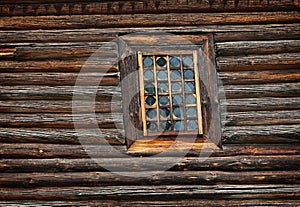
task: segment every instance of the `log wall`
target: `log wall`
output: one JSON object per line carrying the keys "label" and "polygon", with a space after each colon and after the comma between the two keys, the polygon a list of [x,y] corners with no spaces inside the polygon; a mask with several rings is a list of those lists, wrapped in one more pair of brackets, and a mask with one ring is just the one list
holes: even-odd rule
{"label": "log wall", "polygon": [[[216,0],[212,0],[112,1],[32,0],[0,0],[0,183],[1,189],[0,206],[100,206],[237,206],[296,206],[300,204],[300,54],[300,25],[299,2],[292,0]],[[110,166],[125,165],[127,160],[115,154],[91,149],[88,155],[80,144],[74,125],[72,114],[72,97],[77,76],[85,62],[100,47],[102,60],[89,63],[90,73],[85,74],[91,84],[102,78],[96,97],[96,118],[103,132],[103,137],[97,137],[103,145],[107,141],[120,151],[126,153],[125,140],[116,128],[111,110],[117,114],[118,128],[123,126],[118,67],[114,64],[118,59],[118,45],[112,40],[124,34],[151,30],[174,33],[205,34],[210,33],[214,35],[217,69],[226,97],[221,100],[221,107],[226,107],[226,117],[223,121],[223,149],[216,150],[206,161],[196,157],[197,151],[179,161],[170,170],[148,177],[141,170],[142,163],[137,159],[133,169],[137,177],[127,177],[108,172],[88,156],[93,156]],[[88,127],[81,132],[87,136],[87,143],[93,144],[94,136],[88,131],[89,120],[82,120],[79,113],[77,120]],[[153,162],[162,165],[172,159],[173,153],[165,157],[153,158]],[[87,98],[92,95],[93,87],[79,94]],[[120,97],[111,102],[112,96]],[[109,73],[103,73],[109,67]]]}

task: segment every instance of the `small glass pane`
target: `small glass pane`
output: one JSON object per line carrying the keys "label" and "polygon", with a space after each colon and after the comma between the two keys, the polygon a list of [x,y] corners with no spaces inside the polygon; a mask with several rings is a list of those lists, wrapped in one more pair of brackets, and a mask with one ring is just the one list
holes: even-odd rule
{"label": "small glass pane", "polygon": [[177,131],[183,131],[184,129],[184,123],[182,121],[178,121],[176,122],[175,122],[174,126],[174,130]]}
{"label": "small glass pane", "polygon": [[192,104],[196,103],[196,99],[195,96],[191,95],[187,95],[189,96],[186,96],[186,103],[188,104]]}
{"label": "small glass pane", "polygon": [[168,74],[167,76],[167,72],[162,70],[163,71],[159,71],[158,74],[159,75],[157,75],[159,80],[167,80]]}
{"label": "small glass pane", "polygon": [[169,116],[170,115],[170,111],[168,109],[164,108],[162,109],[160,109],[160,115],[165,118]]}
{"label": "small glass pane", "polygon": [[167,61],[162,57],[158,57],[160,58],[157,58],[156,62],[159,67],[161,67],[165,66]]}
{"label": "small glass pane", "polygon": [[147,105],[151,106],[155,104],[156,100],[153,96],[148,96],[145,101]]}
{"label": "small glass pane", "polygon": [[190,57],[185,57],[183,60],[183,65],[187,67],[189,67],[193,65],[193,59]]}
{"label": "small glass pane", "polygon": [[157,116],[156,109],[149,109],[146,113],[146,114],[148,118],[153,119]]}
{"label": "small glass pane", "polygon": [[160,127],[162,131],[168,131],[169,130],[171,126],[170,122],[166,121],[162,121],[164,122],[161,122]]}
{"label": "small glass pane", "polygon": [[193,79],[194,77],[194,71],[192,70],[185,70],[184,74],[184,78],[189,79]]}
{"label": "small glass pane", "polygon": [[188,120],[187,123],[187,128],[189,131],[193,131],[198,129],[198,124],[196,120]]}
{"label": "small glass pane", "polygon": [[148,56],[149,57],[145,57],[143,61],[143,63],[145,67],[149,67],[153,65],[153,63],[152,58]]}
{"label": "small glass pane", "polygon": [[177,82],[175,83],[173,83],[172,86],[172,92],[180,92],[181,90],[181,83]]}
{"label": "small glass pane", "polygon": [[158,91],[163,93],[164,92],[168,92],[168,85],[164,83],[160,83],[158,86]]}
{"label": "small glass pane", "polygon": [[194,91],[195,90],[195,86],[193,82],[186,82],[185,85],[185,91],[190,92]]}
{"label": "small glass pane", "polygon": [[155,91],[155,86],[152,84],[149,84],[145,85],[145,91],[149,93],[154,93]]}
{"label": "small glass pane", "polygon": [[181,79],[181,74],[179,70],[173,70],[171,73],[171,78],[172,80],[176,80]]}
{"label": "small glass pane", "polygon": [[159,101],[160,105],[165,105],[169,104],[169,98],[166,96],[160,96]]}
{"label": "small glass pane", "polygon": [[153,80],[154,76],[154,73],[150,70],[146,70],[144,73],[144,78],[147,80]]}
{"label": "small glass pane", "polygon": [[148,130],[153,132],[156,131],[157,131],[157,124],[153,122],[148,122],[147,124],[147,128]]}
{"label": "small glass pane", "polygon": [[196,117],[197,115],[197,111],[196,107],[189,107],[188,109],[187,107],[186,115],[187,113],[187,117]]}
{"label": "small glass pane", "polygon": [[175,107],[173,112],[175,117],[179,118],[182,117],[183,113],[183,112],[182,108],[176,107]]}
{"label": "small glass pane", "polygon": [[176,57],[172,57],[170,60],[170,65],[173,67],[178,67],[180,64],[180,60]]}
{"label": "small glass pane", "polygon": [[178,105],[178,104],[182,104],[182,96],[180,95],[177,95],[173,96],[173,104]]}

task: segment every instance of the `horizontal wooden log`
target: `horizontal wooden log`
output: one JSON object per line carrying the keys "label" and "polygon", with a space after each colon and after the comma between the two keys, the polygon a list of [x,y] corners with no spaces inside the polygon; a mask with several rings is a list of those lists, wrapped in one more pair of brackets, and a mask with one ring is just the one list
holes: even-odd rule
{"label": "horizontal wooden log", "polygon": [[0,59],[7,58],[11,58],[15,57],[17,52],[17,48],[3,48],[3,46],[0,46]]}
{"label": "horizontal wooden log", "polygon": [[91,133],[89,129],[79,129],[75,130],[69,129],[57,129],[33,128],[35,129],[29,128],[0,128],[0,142],[3,143],[48,143],[71,144],[80,144],[80,139],[84,139],[85,143],[96,144],[95,139],[97,139],[97,144],[108,144],[117,145],[124,144],[125,140],[120,131],[116,129],[101,129],[101,136],[96,137]]}
{"label": "horizontal wooden log", "polygon": [[231,0],[225,1],[218,0],[212,2],[207,0],[203,1],[198,1],[194,0],[188,1],[177,1],[173,0],[154,2],[149,0],[141,2],[129,1],[116,2],[112,1],[104,2],[100,2],[90,1],[86,2],[58,1],[54,2],[49,0],[45,1],[19,1],[12,5],[10,1],[4,0],[0,9],[0,16],[6,15],[10,16],[21,15],[19,16],[29,15],[57,15],[88,14],[108,14],[137,13],[149,13],[184,12],[200,12],[223,11],[280,11],[297,10],[298,6],[295,2],[287,0],[282,0],[279,2],[275,0],[267,1],[269,2],[254,0],[248,1],[244,0],[236,1]]}
{"label": "horizontal wooden log", "polygon": [[267,126],[263,124],[262,126],[258,126],[252,127],[254,126],[225,127],[223,131],[223,137],[222,141],[224,144],[228,143],[232,144],[259,143],[299,143],[300,141],[299,136],[300,138],[300,129],[299,125],[271,125]]}
{"label": "horizontal wooden log", "polygon": [[230,24],[261,24],[284,23],[299,23],[300,19],[300,16],[298,12],[258,12],[248,13],[179,13],[175,15],[173,14],[135,14],[125,15],[87,15],[89,16],[81,15],[57,16],[41,16],[37,17],[31,16],[25,18],[21,17],[3,17],[0,21],[0,29],[74,29],[97,28],[131,27],[178,26],[201,25],[214,25],[221,24],[225,25]]}
{"label": "horizontal wooden log", "polygon": [[[82,197],[82,192],[81,194],[77,193],[75,195],[81,195],[75,198],[75,200],[70,201],[63,198],[58,201],[48,201],[43,199],[43,201],[35,200],[36,201],[18,200],[10,200],[0,201],[0,204],[9,207],[13,207],[21,205],[23,207],[44,206],[42,205],[50,206],[71,207],[69,206],[76,207],[89,206],[94,207],[98,206],[98,203],[101,202],[101,205],[111,206],[115,206],[119,205],[124,206],[138,207],[143,206],[150,206],[163,207],[168,206],[181,207],[187,204],[192,207],[206,206],[208,207],[219,206],[244,207],[252,207],[262,205],[262,204],[267,205],[274,207],[292,207],[298,205],[300,201],[297,199],[286,197],[287,193],[283,194],[280,196],[277,194],[260,194],[260,196],[257,194],[248,194],[241,192],[243,193],[238,195],[245,195],[242,200],[236,195],[229,195],[230,199],[222,199],[226,196],[215,197],[214,199],[204,198],[196,199],[198,198],[193,199],[186,195],[186,197],[181,199],[171,199],[159,201],[154,201],[143,198],[141,199],[135,198],[134,201],[126,200],[120,200],[116,201],[115,199],[109,200],[95,200],[96,198],[91,199],[90,197],[85,200]],[[33,193],[33,195],[27,197],[35,198],[44,197]],[[270,189],[275,188],[280,191],[279,187],[270,186]],[[13,193],[11,189],[7,189],[7,192]],[[88,197],[88,193],[84,195]],[[256,199],[253,197],[261,197]],[[78,201],[81,197],[82,200]],[[265,199],[269,197],[271,199]],[[248,189],[251,187],[249,185]],[[19,192],[20,194],[23,192]],[[63,189],[60,190],[64,191]]]}
{"label": "horizontal wooden log", "polygon": [[[89,57],[93,54],[100,55],[101,59],[113,57],[113,58],[117,58],[117,45],[113,42],[103,42],[97,43],[93,42],[79,43],[61,43],[51,44],[43,43],[45,44],[29,43],[1,44],[0,47],[6,46],[7,45],[16,47],[17,53],[13,56],[15,60],[25,60],[56,59],[71,59]],[[5,58],[0,56],[1,59]]]}
{"label": "horizontal wooden log", "polygon": [[[120,171],[127,169],[132,169],[132,171],[140,171],[144,169],[143,165],[147,164],[147,168],[154,170],[161,166],[168,166],[172,157],[150,157],[146,158],[139,158],[135,159],[131,158],[116,158],[94,159],[64,159],[60,158],[54,159],[10,159],[0,160],[0,168],[2,173],[42,172],[77,172],[100,171],[107,171],[107,169],[111,169],[118,168],[118,165]],[[195,171],[197,170],[202,171],[206,170],[233,171],[249,171],[272,170],[298,170],[299,168],[298,163],[300,156],[283,156],[239,156],[227,157],[199,158],[182,158],[171,167],[170,171],[186,171],[190,170]]]}
{"label": "horizontal wooden log", "polygon": [[22,61],[4,60],[0,61],[0,72],[78,72],[82,70],[84,65],[90,72],[118,72],[117,59],[109,60],[105,59],[93,60],[89,60],[86,58],[78,58],[70,60],[60,60],[56,59],[46,60],[32,60]]}
{"label": "horizontal wooden log", "polygon": [[[211,171],[187,171],[171,172],[167,171],[163,172],[150,171],[146,172],[136,172],[134,177],[125,176],[126,172],[122,175],[116,173],[106,172],[90,172],[54,173],[18,173],[13,176],[9,173],[2,173],[0,179],[2,188],[5,187],[14,187],[18,188],[27,187],[45,187],[88,186],[133,185],[135,186],[139,184],[150,185],[201,185],[224,184],[284,184],[300,184],[300,174],[298,170],[296,171],[280,171],[238,172],[240,173],[233,172]],[[127,172],[127,175],[132,174],[132,172]]]}
{"label": "horizontal wooden log", "polygon": [[99,128],[109,128],[122,127],[123,119],[123,113],[114,113],[113,115],[110,113],[97,113],[95,119],[91,113],[85,114],[69,114],[54,114],[50,113],[32,114],[18,114],[4,113],[6,114],[1,114],[0,119],[0,127],[38,127],[45,128],[43,127],[50,128],[74,128],[76,123],[76,127],[86,127],[84,128],[94,127],[93,123],[98,123]]}
{"label": "horizontal wooden log", "polygon": [[0,85],[43,85],[58,86],[69,85],[69,86],[86,84],[84,85],[94,85],[98,84],[102,86],[104,85],[109,86],[117,86],[120,82],[119,73],[100,73],[96,72],[86,73],[81,73],[80,76],[76,73],[41,73],[35,73],[1,73],[0,80]]}
{"label": "horizontal wooden log", "polygon": [[281,40],[279,41],[247,41],[229,42],[225,42],[217,43],[216,45],[217,47],[216,52],[218,56],[225,56],[244,55],[257,54],[255,55],[262,54],[266,54],[287,53],[295,53],[300,52],[300,40]]}
{"label": "horizontal wooden log", "polygon": [[[17,159],[21,159],[30,158],[34,159],[41,158],[45,159],[48,158],[91,158],[89,157],[98,158],[112,158],[119,157],[121,156],[112,151],[103,150],[100,146],[92,145],[88,146],[89,154],[85,151],[85,148],[81,145],[53,144],[26,143],[22,144],[22,143],[17,144],[13,143],[0,143],[0,154],[2,158],[11,159],[9,158]],[[242,155],[300,155],[300,146],[293,144],[268,144],[264,145],[252,144],[223,145],[222,148],[224,149],[217,149],[212,152],[211,157],[235,156]],[[130,153],[129,156],[150,156],[154,153],[140,153]],[[126,146],[114,146],[115,149],[122,153],[126,153]],[[179,154],[174,152],[168,153],[166,151],[165,156],[173,157],[172,156],[178,157]],[[187,155],[195,156],[199,156],[199,151],[190,151]],[[179,156],[182,157],[182,154]]]}
{"label": "horizontal wooden log", "polygon": [[217,60],[218,70],[223,71],[234,70],[232,71],[241,70],[258,70],[267,69],[265,70],[274,69],[289,69],[294,68],[299,69],[300,67],[300,54],[298,53],[281,53],[283,54],[262,55],[240,56],[222,57],[218,57]]}
{"label": "horizontal wooden log", "polygon": [[157,31],[175,33],[181,32],[206,33],[215,33],[215,41],[219,42],[230,41],[268,40],[275,40],[298,39],[300,34],[299,24],[296,23],[292,24],[279,24],[249,25],[210,25],[192,26],[178,27],[174,26],[164,27],[151,27],[135,28],[131,27],[125,28],[95,29],[57,30],[7,30],[9,31],[0,30],[0,42],[3,43],[12,42],[10,43],[27,42],[31,43],[34,42],[101,42],[110,41],[116,38],[119,33],[124,33],[145,32],[153,30]]}
{"label": "horizontal wooden log", "polygon": [[300,82],[300,71],[299,69],[295,69],[293,70],[277,70],[259,71],[231,72],[220,72],[219,75],[223,84],[226,85],[240,85],[253,84],[274,83],[285,83]]}
{"label": "horizontal wooden log", "polygon": [[78,96],[82,96],[82,100],[88,100],[95,95],[93,91],[97,90],[97,94],[96,101],[111,101],[112,97],[113,96],[117,97],[121,97],[121,92],[120,87],[112,86],[103,86],[95,88],[94,86],[82,86],[82,91],[81,89],[75,90],[73,86],[0,86],[0,92],[1,90],[0,99],[3,100],[17,99],[26,100],[32,99],[35,100],[72,100],[74,92],[75,91]]}
{"label": "horizontal wooden log", "polygon": [[252,111],[260,111],[264,110],[268,111],[287,110],[291,110],[300,109],[300,97],[288,98],[276,98],[268,97],[264,98],[260,97],[262,98],[254,98],[232,99],[228,99],[222,102],[221,100],[221,106],[226,110],[229,112],[233,112]]}
{"label": "horizontal wooden log", "polygon": [[265,125],[296,124],[300,124],[300,110],[291,110],[289,111],[259,111],[237,112],[228,112],[226,115],[226,120],[224,120],[224,124],[227,126],[236,126],[253,125],[251,126],[260,125]]}
{"label": "horizontal wooden log", "polygon": [[226,98],[226,99],[237,98],[248,98],[269,97],[299,97],[300,91],[300,83],[280,83],[276,84],[268,84],[246,85],[228,85],[224,86],[224,90]]}
{"label": "horizontal wooden log", "polygon": [[[72,105],[72,101],[68,101],[60,100],[59,101],[53,100],[44,101],[42,100],[25,100],[21,101],[0,101],[0,112],[3,113],[58,113],[62,113],[75,111],[86,112],[90,111],[91,102],[83,100],[79,105]],[[121,101],[112,102],[104,101],[95,101],[94,105],[95,112],[101,113],[118,112],[122,112]]]}

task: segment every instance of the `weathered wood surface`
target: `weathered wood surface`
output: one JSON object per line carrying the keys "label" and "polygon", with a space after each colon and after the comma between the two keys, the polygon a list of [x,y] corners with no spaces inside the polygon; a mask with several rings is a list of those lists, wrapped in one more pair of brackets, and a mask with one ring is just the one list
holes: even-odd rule
{"label": "weathered wood surface", "polygon": [[[244,207],[250,207],[263,205],[267,205],[271,207],[286,207],[295,206],[299,205],[300,201],[293,196],[290,199],[278,186],[270,185],[270,189],[278,188],[283,194],[270,195],[269,199],[267,199],[269,194],[265,194],[265,196],[258,196],[258,194],[249,194],[243,193],[236,195],[231,195],[224,199],[210,199],[204,196],[200,199],[194,198],[196,199],[190,198],[186,195],[185,199],[158,200],[157,201],[151,200],[146,201],[143,199],[135,198],[134,201],[126,200],[128,201],[122,200],[105,200],[107,199],[99,200],[94,200],[97,198],[92,198],[90,197],[85,200],[82,197],[82,193],[74,194],[82,198],[82,200],[62,201],[42,201],[38,200],[34,201],[29,201],[25,200],[21,201],[14,200],[8,201],[0,201],[0,204],[9,207],[14,207],[20,205],[23,207],[31,207],[35,206],[44,207],[80,207],[85,206],[94,207],[98,207],[99,203],[106,206],[119,206],[117,205],[134,207],[147,206],[156,206],[161,207],[170,206],[179,207],[186,206],[193,207],[206,206],[210,207],[221,206]],[[248,190],[252,187],[247,186]],[[240,199],[238,195],[244,198]],[[253,197],[261,197],[256,199]],[[286,195],[282,197],[279,195]],[[39,197],[37,196],[31,196],[34,197]],[[187,201],[187,197],[189,200]],[[136,194],[137,192],[133,193]]]}
{"label": "weathered wood surface", "polygon": [[152,1],[148,0],[144,1],[117,1],[99,2],[91,0],[87,2],[76,2],[68,0],[60,1],[34,1],[30,0],[24,1],[18,1],[13,4],[8,0],[2,0],[0,7],[0,15],[6,15],[10,16],[15,15],[54,15],[58,14],[62,15],[79,14],[111,14],[134,13],[156,13],[185,12],[230,11],[279,11],[298,10],[299,6],[296,1],[284,0],[279,1],[274,0],[268,1],[248,0],[232,1],[234,0],[224,1],[220,0],[212,1],[205,0],[205,1],[192,0],[188,1],[177,1],[173,0],[163,1]]}
{"label": "weathered wood surface", "polygon": [[[271,184],[275,183],[280,184],[300,184],[300,175],[299,170],[295,171],[250,171],[235,173],[237,172],[209,171],[179,171],[177,172],[173,171],[157,172],[153,171],[143,172],[135,172],[135,177],[124,176],[126,172],[122,175],[109,172],[81,172],[45,173],[18,173],[13,176],[9,173],[2,173],[0,179],[2,188],[5,187],[55,187],[78,186],[103,186],[126,185],[131,185],[136,186],[138,182],[147,185],[198,185],[221,184]],[[127,172],[128,174],[132,174],[132,172]],[[153,175],[148,177],[147,175]]]}
{"label": "weathered wood surface", "polygon": [[[147,167],[155,169],[159,166],[168,166],[172,157],[157,157],[153,158],[122,158],[88,159],[64,159],[60,158],[52,159],[10,159],[0,160],[0,168],[2,173],[41,172],[78,172],[101,171],[108,171],[106,170],[116,168],[116,166],[122,166],[119,170],[130,169],[133,171],[142,171],[144,163],[148,163]],[[202,171],[206,170],[211,171],[217,170],[226,171],[249,171],[272,170],[299,170],[299,155],[287,156],[281,155],[279,156],[238,156],[230,157],[190,158],[183,158],[173,164],[175,165],[168,170],[173,171]]]}
{"label": "weathered wood surface", "polygon": [[300,14],[297,12],[263,12],[241,13],[235,12],[237,13],[179,13],[175,15],[173,14],[144,14],[116,15],[87,15],[89,16],[81,15],[59,16],[37,16],[39,17],[30,16],[25,18],[21,17],[2,17],[0,21],[0,29],[57,29],[74,29],[97,28],[126,27],[146,27],[152,26],[152,27],[164,25],[165,26],[179,26],[202,25],[210,25],[243,24],[255,24],[294,23],[300,23]]}
{"label": "weathered wood surface", "polygon": [[118,37],[118,33],[131,33],[138,32],[157,31],[174,33],[190,31],[196,33],[215,33],[215,42],[238,41],[261,40],[278,40],[299,39],[300,31],[298,23],[290,24],[292,23],[286,24],[238,25],[211,25],[191,26],[181,27],[171,26],[167,27],[163,26],[159,27],[136,27],[120,28],[98,29],[94,28],[70,30],[69,29],[53,30],[0,30],[0,43],[8,43],[6,42],[14,43],[51,42],[97,42],[110,41]]}
{"label": "weathered wood surface", "polygon": [[[116,158],[121,156],[113,152],[108,151],[98,146],[92,145],[88,146],[89,148],[89,154],[85,151],[84,147],[80,145],[58,144],[52,144],[26,143],[22,144],[22,143],[17,144],[11,143],[1,143],[0,154],[2,158],[9,159],[26,159],[24,158],[33,159],[63,158],[90,158],[90,156],[94,158]],[[229,145],[225,144],[222,149],[217,149],[212,152],[211,157],[217,157],[232,156],[247,155],[251,156],[258,155],[300,155],[300,146],[296,144],[258,144],[243,144]],[[126,146],[114,146],[114,148],[121,152],[126,153]],[[128,155],[130,155],[139,157],[145,155],[154,155],[150,153],[132,153]],[[195,156],[199,156],[199,152],[195,151],[190,151],[188,155]],[[174,152],[170,152],[165,155],[171,157],[174,156],[178,156],[178,153]]]}

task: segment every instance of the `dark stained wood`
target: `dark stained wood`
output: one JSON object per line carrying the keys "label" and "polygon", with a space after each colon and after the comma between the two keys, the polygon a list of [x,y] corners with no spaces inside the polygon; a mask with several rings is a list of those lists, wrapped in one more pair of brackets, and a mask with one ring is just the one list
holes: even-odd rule
{"label": "dark stained wood", "polygon": [[300,67],[300,54],[298,53],[283,53],[281,54],[264,55],[238,56],[222,57],[218,57],[217,60],[218,70],[223,71],[234,70],[232,71],[241,70],[258,70],[267,69],[265,70],[274,69],[289,69],[294,68],[299,69]]}
{"label": "dark stained wood", "polygon": [[[238,172],[240,173],[233,172],[211,171],[185,171],[173,172],[169,171],[161,172],[152,171],[146,172],[136,172],[134,177],[125,176],[125,171],[123,176],[119,174],[108,172],[78,172],[66,173],[68,172],[60,173],[19,173],[12,177],[10,173],[2,173],[0,179],[2,188],[5,187],[56,187],[79,186],[98,186],[131,185],[136,186],[138,182],[147,185],[197,185],[220,184],[272,184],[275,182],[278,184],[300,184],[300,177],[299,170],[295,171],[256,171]],[[151,174],[154,176],[146,176]],[[132,172],[128,172],[127,173],[132,174]]]}
{"label": "dark stained wood", "polygon": [[0,8],[0,15],[10,15],[8,16],[17,15],[54,15],[61,14],[59,15],[82,14],[111,14],[134,13],[155,13],[188,12],[200,12],[223,11],[279,11],[281,10],[286,11],[299,9],[299,5],[295,1],[285,0],[278,1],[274,0],[265,1],[251,0],[244,0],[236,1],[232,0],[224,1],[220,0],[212,1],[207,0],[203,1],[192,0],[188,1],[177,1],[173,0],[163,1],[152,1],[148,0],[140,2],[138,1],[125,1],[117,2],[119,1],[98,2],[93,0],[89,0],[88,2],[73,2],[69,0],[57,1],[53,1],[49,0],[45,1],[33,1],[31,0],[14,2],[14,4],[8,0],[3,0],[2,5]]}
{"label": "dark stained wood", "polygon": [[128,27],[167,26],[178,26],[203,25],[250,24],[261,24],[284,23],[299,23],[300,19],[300,16],[298,12],[265,12],[241,13],[235,12],[237,13],[179,13],[175,15],[171,14],[147,14],[113,15],[87,15],[89,16],[81,15],[59,16],[41,16],[37,17],[31,16],[25,18],[21,17],[2,17],[0,21],[0,29],[74,29],[97,28]]}
{"label": "dark stained wood", "polygon": [[7,58],[12,58],[16,56],[17,54],[17,48],[1,48],[4,46],[0,46],[0,59]]}

